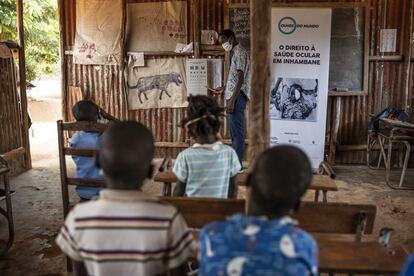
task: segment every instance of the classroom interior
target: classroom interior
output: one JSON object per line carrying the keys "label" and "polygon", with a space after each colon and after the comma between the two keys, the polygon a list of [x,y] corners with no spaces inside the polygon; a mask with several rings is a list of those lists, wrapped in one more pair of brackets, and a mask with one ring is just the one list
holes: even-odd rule
{"label": "classroom interior", "polygon": [[[283,113],[273,106],[272,93],[277,90],[275,77],[283,67],[276,59],[274,31],[278,28],[274,16],[295,8],[303,13],[304,18],[313,12],[329,11],[329,33],[322,33],[331,52],[321,51],[321,63],[325,62],[330,67],[321,66],[321,77],[317,77],[318,107],[302,120],[303,124],[318,123],[316,130],[321,138],[317,143],[322,149],[311,186],[303,199],[308,213],[298,214],[299,223],[316,236],[318,241],[335,254],[324,251],[320,254],[321,273],[338,274],[397,275],[402,268],[406,257],[414,252],[414,160],[411,147],[414,143],[414,114],[406,120],[379,120],[379,131],[373,131],[370,121],[387,107],[410,112],[414,103],[414,2],[410,0],[317,1],[313,0],[186,0],[182,1],[130,0],[105,0],[109,22],[100,33],[87,28],[95,11],[87,5],[96,5],[97,1],[57,0],[60,32],[61,100],[53,106],[30,108],[26,91],[24,32],[22,13],[23,1],[17,0],[19,39],[14,47],[1,42],[11,53],[0,52],[0,187],[5,190],[5,196],[0,196],[0,275],[73,275],[68,269],[66,257],[55,243],[55,239],[70,207],[79,201],[73,186],[87,183],[73,177],[75,166],[70,157],[79,153],[70,149],[68,141],[73,132],[91,126],[73,124],[72,108],[78,100],[90,99],[118,120],[135,120],[147,126],[153,133],[156,143],[154,179],[144,185],[144,191],[154,196],[162,196],[188,213],[189,225],[199,229],[207,223],[203,220],[222,219],[234,212],[244,212],[250,190],[244,185],[246,173],[238,174],[238,201],[221,203],[207,200],[198,209],[170,196],[177,178],[171,173],[172,164],[179,153],[194,143],[183,128],[178,127],[186,112],[186,97],[193,92],[208,95],[224,105],[224,95],[216,95],[206,88],[224,86],[232,58],[218,41],[218,34],[225,29],[233,29],[239,42],[250,51],[251,96],[246,113],[246,151],[243,161],[246,171],[263,150],[274,144],[276,123],[295,124],[296,120],[283,120]],[[166,89],[139,89],[140,79],[156,74],[161,75],[174,70],[181,76],[166,83]],[[28,110],[34,118],[50,111],[50,127],[43,129],[44,139],[39,142],[30,134]],[[116,51],[103,56],[96,55],[96,45],[87,44],[87,40],[110,43]],[[224,143],[231,144],[231,138],[225,118],[220,133]],[[295,21],[295,32],[306,31],[306,25],[299,27]],[[304,45],[312,38],[303,37]],[[19,68],[13,61],[18,56]],[[206,70],[195,72],[204,65]],[[312,59],[320,56],[303,56]]]}

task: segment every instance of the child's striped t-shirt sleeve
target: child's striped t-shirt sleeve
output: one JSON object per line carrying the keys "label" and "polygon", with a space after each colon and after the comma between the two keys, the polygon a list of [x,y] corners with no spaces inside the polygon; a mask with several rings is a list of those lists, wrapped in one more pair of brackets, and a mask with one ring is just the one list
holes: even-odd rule
{"label": "child's striped t-shirt sleeve", "polygon": [[179,181],[183,183],[186,183],[188,179],[188,166],[184,153],[180,153],[177,158],[174,165],[173,170],[173,172],[176,176]]}
{"label": "child's striped t-shirt sleeve", "polygon": [[241,165],[239,160],[237,154],[234,149],[230,149],[231,153],[230,154],[230,165],[229,163],[230,169],[230,176],[232,177],[236,175],[241,169]]}

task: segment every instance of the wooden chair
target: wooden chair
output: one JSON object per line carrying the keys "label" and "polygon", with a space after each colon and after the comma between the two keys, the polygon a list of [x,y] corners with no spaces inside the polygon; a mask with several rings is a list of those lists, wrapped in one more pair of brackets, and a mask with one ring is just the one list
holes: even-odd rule
{"label": "wooden chair", "polygon": [[189,227],[198,229],[203,227],[209,223],[215,221],[223,221],[230,216],[237,213],[245,213],[245,199],[224,199],[202,198],[176,197],[161,197],[161,199],[174,205],[183,216]]}
{"label": "wooden chair", "polygon": [[61,182],[62,196],[62,200],[64,215],[65,219],[70,209],[69,198],[68,185],[87,186],[97,186],[104,187],[105,183],[103,180],[80,178],[69,177],[67,171],[66,156],[75,156],[92,157],[96,156],[97,150],[95,149],[78,149],[72,148],[67,146],[65,142],[65,132],[72,131],[87,131],[104,132],[108,126],[106,124],[102,124],[87,122],[79,122],[65,123],[61,120],[57,121],[58,139],[59,150],[60,172]]}
{"label": "wooden chair", "polygon": [[4,185],[4,189],[5,195],[2,197],[0,197],[0,201],[6,200],[6,208],[4,209],[0,207],[0,215],[3,215],[7,219],[8,225],[8,239],[5,248],[0,250],[0,256],[5,255],[11,247],[13,243],[14,239],[14,227],[12,211],[11,194],[9,182],[9,176],[10,170],[7,161],[0,156],[0,180],[2,180]]}

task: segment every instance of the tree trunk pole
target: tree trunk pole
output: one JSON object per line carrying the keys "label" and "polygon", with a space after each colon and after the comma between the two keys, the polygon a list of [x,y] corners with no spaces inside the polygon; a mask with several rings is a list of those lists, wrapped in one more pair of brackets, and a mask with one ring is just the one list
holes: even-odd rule
{"label": "tree trunk pole", "polygon": [[251,91],[248,120],[249,120],[248,130],[249,148],[248,155],[249,167],[252,168],[255,158],[262,152],[269,147],[270,135],[269,109],[270,93],[270,83],[271,31],[271,0],[255,0],[250,2],[251,41],[251,66],[250,70],[251,80]]}
{"label": "tree trunk pole", "polygon": [[28,170],[32,168],[31,157],[30,145],[29,138],[29,124],[28,109],[26,89],[26,76],[25,53],[24,29],[23,16],[23,0],[16,0],[17,18],[18,31],[19,45],[19,68],[20,90],[21,109],[22,115],[22,137],[23,145],[25,149],[25,168]]}

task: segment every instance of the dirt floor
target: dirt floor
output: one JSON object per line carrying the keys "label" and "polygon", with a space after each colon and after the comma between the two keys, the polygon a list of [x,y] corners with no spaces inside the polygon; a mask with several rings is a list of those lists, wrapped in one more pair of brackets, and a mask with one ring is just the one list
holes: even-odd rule
{"label": "dirt floor", "polygon": [[[13,197],[13,207],[16,235],[14,244],[9,253],[4,259],[0,259],[0,275],[68,275],[66,272],[65,259],[53,241],[63,221],[62,211],[55,121],[60,117],[58,85],[53,82],[46,85],[48,88],[53,87],[48,93],[31,94],[30,110],[34,123],[31,140],[33,160],[33,169],[10,180],[13,188],[17,192]],[[365,203],[377,204],[378,212],[376,221],[375,234],[383,227],[390,227],[394,229],[393,242],[399,241],[409,252],[414,252],[414,191],[395,191],[387,187],[384,181],[384,171],[369,170],[364,166],[339,166],[334,168],[337,174],[336,182],[339,187],[339,192],[329,194],[329,201],[336,202]],[[155,194],[161,194],[162,186],[158,183],[151,183],[144,188],[149,192]],[[4,239],[6,232],[6,223],[5,219],[0,219],[0,239]],[[414,186],[414,170],[405,178]],[[71,201],[77,201],[76,196],[72,192]],[[308,194],[305,199],[312,200],[312,194]]]}

